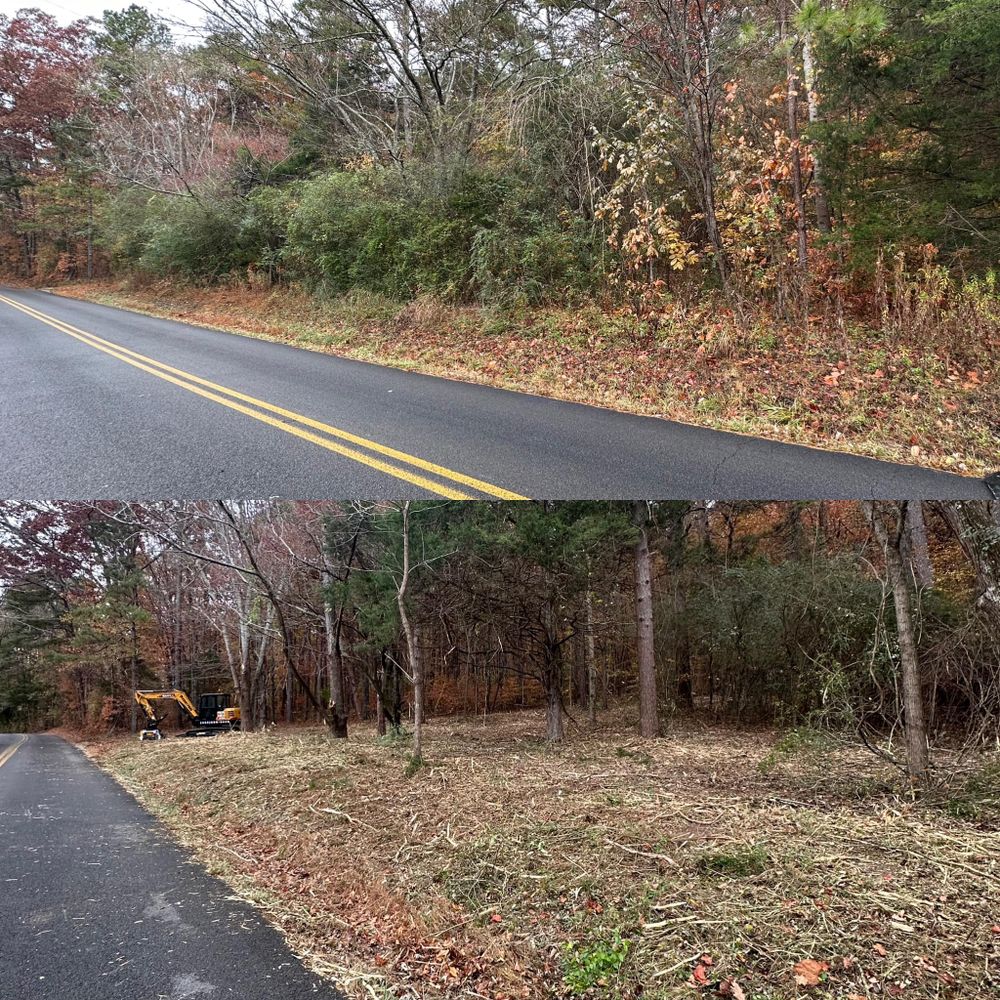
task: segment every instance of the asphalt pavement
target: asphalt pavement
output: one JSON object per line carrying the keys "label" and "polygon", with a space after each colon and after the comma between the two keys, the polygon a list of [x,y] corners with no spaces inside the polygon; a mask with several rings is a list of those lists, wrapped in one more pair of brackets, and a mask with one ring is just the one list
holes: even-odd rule
{"label": "asphalt pavement", "polygon": [[225,497],[396,498],[439,496],[458,498],[706,498],[797,499],[820,498],[990,498],[985,486],[976,479],[710,430],[368,364],[35,291],[0,289],[0,496],[39,499],[148,499]]}
{"label": "asphalt pavement", "polygon": [[200,867],[136,801],[73,746],[53,735],[0,735],[0,1000],[344,1000],[338,992],[307,971],[255,909],[233,897],[230,888]]}

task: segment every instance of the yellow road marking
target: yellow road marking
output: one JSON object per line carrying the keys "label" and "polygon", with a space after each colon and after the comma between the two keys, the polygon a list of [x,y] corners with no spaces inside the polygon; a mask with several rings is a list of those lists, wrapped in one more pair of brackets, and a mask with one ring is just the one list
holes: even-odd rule
{"label": "yellow road marking", "polygon": [[2,767],[16,752],[26,740],[27,736],[22,736],[20,740],[1,754],[0,755],[0,767]]}
{"label": "yellow road marking", "polygon": [[[288,419],[440,477],[502,499],[522,500],[527,498],[502,488],[435,464],[229,388],[143,355],[4,296],[0,294],[0,301],[80,341],[117,359],[206,398],[356,461],[450,499],[474,499],[460,491],[445,487],[423,477],[326,440],[283,421],[272,418],[231,401],[237,399]],[[197,386],[203,386],[212,391],[205,391]],[[233,398],[220,398],[219,393]]]}

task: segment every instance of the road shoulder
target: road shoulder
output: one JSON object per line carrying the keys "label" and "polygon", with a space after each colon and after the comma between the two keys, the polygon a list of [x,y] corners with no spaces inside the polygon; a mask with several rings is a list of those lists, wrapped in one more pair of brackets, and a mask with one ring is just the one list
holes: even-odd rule
{"label": "road shoulder", "polygon": [[990,463],[1000,451],[1000,380],[982,367],[969,370],[933,355],[892,357],[884,344],[853,343],[847,363],[821,341],[791,350],[787,340],[743,338],[720,345],[715,337],[689,329],[654,336],[637,329],[634,320],[590,306],[577,310],[530,310],[501,320],[485,309],[451,306],[425,299],[403,306],[369,296],[328,301],[293,290],[271,291],[178,287],[166,283],[135,290],[116,283],[66,285],[53,290],[58,294],[214,329],[391,367],[773,440],[977,476],[994,471]]}

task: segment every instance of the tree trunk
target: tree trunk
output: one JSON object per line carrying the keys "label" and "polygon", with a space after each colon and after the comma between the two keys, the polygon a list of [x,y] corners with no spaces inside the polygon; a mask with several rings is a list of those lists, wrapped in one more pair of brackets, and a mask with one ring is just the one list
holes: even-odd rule
{"label": "tree trunk", "polygon": [[905,528],[907,501],[862,502],[873,530],[885,554],[886,572],[893,595],[900,654],[900,667],[903,696],[903,706],[907,752],[907,769],[911,783],[915,788],[926,784],[928,777],[929,759],[920,674],[910,591],[908,587],[901,549]]}
{"label": "tree trunk", "polygon": [[693,709],[694,705],[690,639],[687,620],[687,611],[685,581],[675,576],[674,585],[674,652],[677,682],[677,698],[687,709]]}
{"label": "tree trunk", "polygon": [[397,604],[406,641],[413,690],[414,728],[412,755],[414,761],[419,762],[422,757],[423,691],[423,677],[419,646],[415,627],[411,624],[406,607],[406,597],[410,579],[410,501],[405,501],[402,505],[402,529],[403,559],[402,574],[397,593]]}
{"label": "tree trunk", "polygon": [[241,723],[241,729],[245,731],[252,731],[256,728],[255,723],[255,705],[251,680],[250,642],[249,625],[242,619],[239,626],[239,674],[236,687],[240,705]]}
{"label": "tree trunk", "polygon": [[93,196],[92,179],[88,177],[88,220],[86,244],[86,276],[89,281],[94,279],[94,206]]}
{"label": "tree trunk", "polygon": [[693,516],[695,531],[699,546],[706,549],[711,549],[711,538],[709,514],[711,500],[706,499],[694,502]]}
{"label": "tree trunk", "polygon": [[[818,230],[828,235],[832,229],[831,211],[826,193],[819,150],[814,146],[812,150],[813,164],[812,186],[814,193],[815,210]],[[803,33],[802,47],[804,84],[806,89],[809,126],[814,126],[818,120],[818,96],[816,90],[816,78],[811,33],[807,31]]]}
{"label": "tree trunk", "polygon": [[420,647],[420,627],[415,622],[412,626],[412,649],[410,653],[411,670],[414,700],[414,719],[413,760],[422,761],[422,742],[424,715],[424,681],[422,655]]}
{"label": "tree trunk", "polygon": [[562,687],[563,675],[561,657],[557,648],[548,652],[549,661],[546,665],[545,670],[546,704],[546,737],[549,742],[558,742],[562,740],[564,735],[564,729],[562,695]]}
{"label": "tree trunk", "polygon": [[136,627],[133,619],[130,626],[131,636],[130,670],[131,698],[130,732],[134,735],[138,730],[138,704],[134,697],[138,684],[138,647]]}
{"label": "tree trunk", "polygon": [[593,594],[590,584],[590,576],[588,572],[588,584],[585,596],[586,622],[585,654],[587,685],[587,701],[588,721],[591,727],[596,726],[597,679],[593,611]]}
{"label": "tree trunk", "polygon": [[182,563],[178,557],[174,577],[174,592],[173,596],[174,614],[174,620],[172,624],[171,655],[171,685],[176,688],[181,686],[181,662],[182,658],[181,645],[181,622],[183,594],[183,578]]}
{"label": "tree trunk", "polygon": [[[796,60],[795,46],[789,45],[786,61],[786,97],[787,129],[790,142],[790,154],[792,158],[792,182],[797,242],[797,260],[800,271],[806,272],[808,264],[806,224],[798,120],[798,93],[799,81]],[[786,11],[782,10],[782,35],[787,36]]]}
{"label": "tree trunk", "polygon": [[348,738],[348,726],[346,700],[344,690],[344,675],[342,658],[339,646],[339,637],[334,607],[329,595],[329,589],[332,584],[332,575],[328,569],[324,569],[322,575],[324,591],[324,616],[326,667],[329,690],[328,716],[330,721],[330,733],[334,738],[343,739]]}
{"label": "tree trunk", "polygon": [[634,505],[634,516],[640,533],[635,548],[635,590],[637,626],[637,650],[639,685],[640,735],[649,738],[659,736],[659,726],[653,626],[651,560],[648,541],[648,509],[646,500],[635,500]]}
{"label": "tree trunk", "polygon": [[920,589],[934,586],[934,576],[933,567],[930,560],[928,542],[921,501],[911,501],[907,503],[903,551],[904,561],[909,563],[915,584]]}

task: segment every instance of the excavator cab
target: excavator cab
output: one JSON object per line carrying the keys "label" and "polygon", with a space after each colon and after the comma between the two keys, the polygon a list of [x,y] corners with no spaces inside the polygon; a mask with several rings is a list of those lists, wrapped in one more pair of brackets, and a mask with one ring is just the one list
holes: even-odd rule
{"label": "excavator cab", "polygon": [[140,741],[163,739],[164,735],[159,727],[163,719],[156,709],[160,703],[171,701],[177,703],[182,713],[190,719],[195,727],[180,735],[187,737],[197,737],[212,736],[222,732],[240,729],[240,708],[232,706],[230,694],[219,692],[207,693],[200,696],[197,709],[186,693],[180,689],[153,690],[137,690],[134,696],[147,718],[147,724],[140,734]]}
{"label": "excavator cab", "polygon": [[231,697],[228,693],[217,692],[202,694],[198,699],[198,719],[200,724],[210,724],[229,721],[233,719],[232,712],[236,712],[235,718],[238,718],[238,710],[231,707]]}

